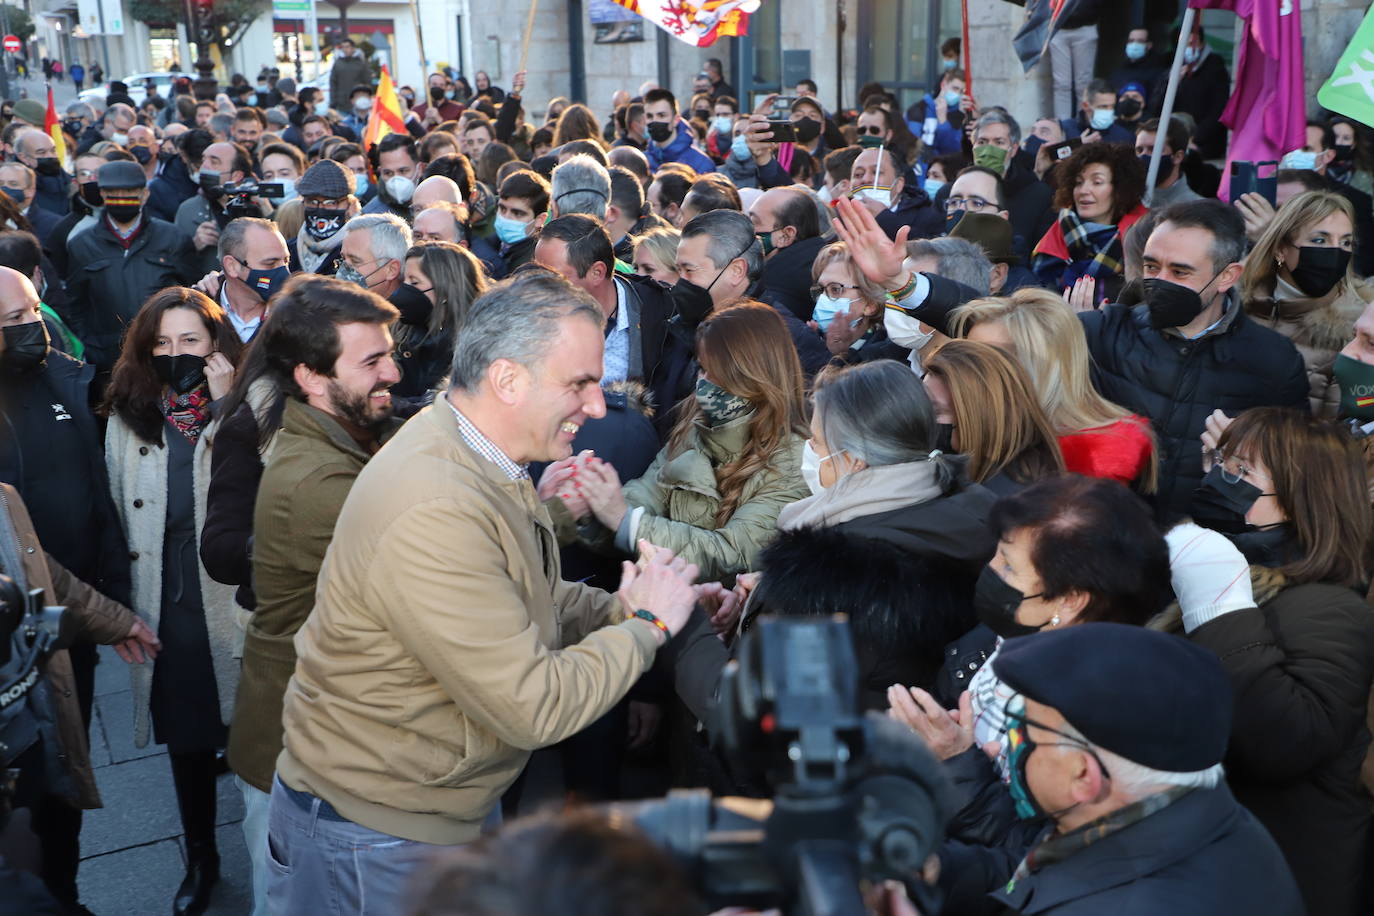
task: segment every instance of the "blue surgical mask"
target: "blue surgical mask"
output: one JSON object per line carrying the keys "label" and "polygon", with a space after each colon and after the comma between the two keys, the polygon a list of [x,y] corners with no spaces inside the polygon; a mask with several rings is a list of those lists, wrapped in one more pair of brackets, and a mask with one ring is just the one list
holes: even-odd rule
{"label": "blue surgical mask", "polygon": [[1317,153],[1301,150],[1294,150],[1284,155],[1280,165],[1280,169],[1305,170],[1315,170]]}
{"label": "blue surgical mask", "polygon": [[944,58],[942,61],[942,66],[944,71],[949,71],[955,69],[958,63],[957,58]]}
{"label": "blue surgical mask", "polygon": [[733,118],[726,116],[712,118],[712,126],[714,131],[721,134],[729,133],[733,125]]}
{"label": "blue surgical mask", "polygon": [[748,147],[748,143],[743,134],[739,134],[733,139],[731,147],[731,152],[734,157],[741,162],[746,161],[752,158],[752,154]]}
{"label": "blue surgical mask", "polygon": [[955,90],[948,90],[943,94],[948,108],[957,108],[960,104],[962,100],[962,93]]}
{"label": "blue surgical mask", "polygon": [[493,221],[493,228],[501,242],[508,245],[512,245],[521,241],[527,237],[528,224],[520,221],[503,216],[498,213]]}
{"label": "blue surgical mask", "polygon": [[1143,59],[1146,54],[1147,50],[1146,44],[1142,42],[1127,42],[1125,50],[1126,55],[1129,60],[1136,61]]}
{"label": "blue surgical mask", "polygon": [[923,183],[923,188],[928,196],[933,199],[941,188],[947,183],[944,181],[932,178],[926,178]]}
{"label": "blue surgical mask", "polygon": [[1110,128],[1115,121],[1116,118],[1114,109],[1093,109],[1090,120],[1091,127],[1096,130],[1101,131]]}
{"label": "blue surgical mask", "polygon": [[[822,332],[827,332],[835,315],[842,311],[848,313],[852,311],[856,303],[852,300],[840,298],[832,298],[823,293],[817,297],[812,317]],[[855,324],[857,320],[851,316],[851,329]]]}
{"label": "blue surgical mask", "polygon": [[276,182],[282,185],[283,192],[282,196],[270,197],[267,199],[274,204],[279,205],[296,197],[295,179],[286,178]]}
{"label": "blue surgical mask", "polygon": [[1183,56],[1183,60],[1185,64],[1192,64],[1197,62],[1201,55],[1201,50],[1190,45],[1184,49]]}
{"label": "blue surgical mask", "polygon": [[354,195],[360,197],[369,191],[370,184],[369,179],[366,174],[361,174],[355,173],[355,186]]}

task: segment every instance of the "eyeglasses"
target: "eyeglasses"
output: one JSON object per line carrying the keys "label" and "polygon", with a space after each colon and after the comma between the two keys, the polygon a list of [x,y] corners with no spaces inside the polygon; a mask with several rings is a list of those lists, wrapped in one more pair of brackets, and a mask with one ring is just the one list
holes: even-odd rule
{"label": "eyeglasses", "polygon": [[994,203],[977,196],[961,197],[950,196],[946,201],[945,206],[947,213],[959,210],[979,212],[990,207],[995,207]]}
{"label": "eyeglasses", "polygon": [[867,127],[858,127],[857,131],[859,135],[866,135],[877,136],[882,134],[885,132],[885,128],[875,125],[871,125]]}
{"label": "eyeglasses", "polygon": [[861,289],[854,285],[847,285],[835,282],[822,285],[812,286],[810,291],[813,298],[823,293],[832,299],[848,299],[852,300],[858,298],[858,296],[845,296],[845,290],[853,290],[857,292]]}
{"label": "eyeglasses", "polygon": [[1222,450],[1214,448],[1203,448],[1204,470],[1210,470],[1215,466],[1220,466],[1221,477],[1229,484],[1235,484],[1249,478],[1273,480],[1271,476],[1262,474],[1246,464],[1243,460],[1234,456],[1227,456]]}

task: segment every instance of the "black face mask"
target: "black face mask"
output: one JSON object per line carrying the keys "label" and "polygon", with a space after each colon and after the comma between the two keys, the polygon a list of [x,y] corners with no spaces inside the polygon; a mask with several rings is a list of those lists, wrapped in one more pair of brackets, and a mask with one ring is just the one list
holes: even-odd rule
{"label": "black face mask", "polygon": [[[1156,179],[1156,187],[1162,183],[1168,181],[1174,170],[1174,162],[1172,156],[1161,154],[1159,169]],[[1148,174],[1149,165],[1151,160],[1151,155],[1141,155],[1139,159]]]}
{"label": "black face mask", "polygon": [[50,344],[46,324],[40,320],[24,324],[4,327],[2,331],[5,347],[0,357],[0,368],[8,375],[26,375],[35,371],[44,365]]}
{"label": "black face mask", "polygon": [[974,607],[979,620],[1000,637],[1007,638],[1030,635],[1042,629],[1044,625],[1033,627],[1018,623],[1015,618],[1016,611],[1024,601],[1041,595],[1025,595],[1007,583],[989,567],[985,566],[976,581],[974,596]]}
{"label": "black face mask", "polygon": [[1300,246],[1297,266],[1291,272],[1294,283],[1302,292],[1314,298],[1326,296],[1346,276],[1351,259],[1351,252],[1340,248],[1326,247]]}
{"label": "black face mask", "polygon": [[84,202],[92,208],[99,208],[104,206],[104,201],[99,189],[98,181],[89,181],[81,184],[81,197]]}
{"label": "black face mask", "polygon": [[316,241],[322,241],[331,237],[339,231],[344,223],[345,215],[345,210],[319,207],[308,207],[303,210],[305,232]]}
{"label": "black face mask", "polygon": [[952,232],[964,216],[966,211],[962,209],[956,209],[948,214],[946,219],[945,234],[948,235]]}
{"label": "black face mask", "polygon": [[1194,491],[1190,507],[1193,519],[1201,526],[1229,535],[1258,530],[1247,522],[1245,516],[1259,498],[1267,494],[1243,479],[1231,483],[1223,474],[1221,466],[1215,465],[1205,475],[1199,487]]}
{"label": "black face mask", "polygon": [[1116,106],[1116,113],[1120,118],[1128,120],[1139,114],[1142,109],[1141,103],[1137,100],[1133,98],[1124,98],[1119,100]]}
{"label": "black face mask", "polygon": [[400,311],[400,321],[417,328],[427,328],[434,308],[427,295],[410,284],[402,283],[387,300]]}
{"label": "black face mask", "polygon": [[41,157],[36,160],[35,171],[39,176],[50,177],[61,175],[62,171],[60,161],[56,156],[50,157]]}
{"label": "black face mask", "polygon": [[1151,327],[1157,330],[1185,326],[1195,319],[1205,309],[1199,292],[1183,285],[1156,278],[1147,278],[1142,281],[1145,300],[1149,313]]}
{"label": "black face mask", "polygon": [[199,185],[202,190],[211,194],[217,190],[221,183],[221,177],[219,173],[202,169],[199,175]]}
{"label": "black face mask", "polygon": [[687,323],[694,326],[701,322],[711,311],[714,304],[708,290],[684,278],[680,278],[669,291],[676,313]]}
{"label": "black face mask", "polygon": [[141,205],[133,204],[105,204],[105,212],[114,220],[121,223],[132,223],[138,219],[142,209]]}
{"label": "black face mask", "polygon": [[698,119],[705,121],[710,121],[710,111],[707,109],[695,109],[693,115]]}
{"label": "black face mask", "polygon": [[948,454],[954,454],[952,439],[954,428],[954,424],[948,423],[937,423],[937,434],[935,446],[938,450]]}
{"label": "black face mask", "polygon": [[177,394],[184,394],[194,389],[206,381],[205,372],[206,361],[203,357],[188,354],[174,355],[154,355],[152,359],[154,369],[159,379]]}
{"label": "black face mask", "polygon": [[650,137],[655,141],[661,143],[666,141],[674,134],[674,125],[667,122],[652,122],[647,125],[647,130]]}
{"label": "black face mask", "polygon": [[431,87],[429,91],[430,97],[436,105],[437,104],[441,103],[444,99],[445,94],[443,89],[439,87]]}
{"label": "black face mask", "polygon": [[819,122],[811,118],[802,118],[792,123],[798,140],[803,143],[808,143],[816,139],[821,134],[821,126]]}
{"label": "black face mask", "polygon": [[130,152],[134,157],[138,164],[145,165],[153,159],[153,151],[148,147],[139,145],[131,148]]}
{"label": "black face mask", "polygon": [[176,151],[162,150],[157,153],[157,158],[160,163],[165,164],[177,157]]}
{"label": "black face mask", "polygon": [[1347,144],[1335,144],[1333,148],[1335,152],[1335,162],[1350,162],[1354,160],[1355,149],[1353,145]]}

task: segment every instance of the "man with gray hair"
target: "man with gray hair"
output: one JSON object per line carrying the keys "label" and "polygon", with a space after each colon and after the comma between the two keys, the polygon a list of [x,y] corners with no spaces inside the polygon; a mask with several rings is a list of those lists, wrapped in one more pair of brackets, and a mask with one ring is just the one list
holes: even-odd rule
{"label": "man with gray hair", "polygon": [[604,223],[611,192],[611,182],[607,169],[588,155],[579,154],[558,165],[552,172],[550,218],[581,213],[594,217]]}
{"label": "man with gray hair", "polygon": [[[1018,161],[1016,157],[1021,147],[1021,130],[1016,120],[1002,108],[985,108],[975,125],[972,137],[974,163],[995,173],[1001,178],[1003,195],[1015,235],[1023,240],[1023,247],[1029,247],[1042,237],[1053,221],[1055,212],[1052,207],[1053,192],[1036,174],[1034,169]],[[936,197],[937,207],[944,211],[944,201],[953,191],[952,181]]]}
{"label": "man with gray hair", "polygon": [[[436,847],[471,843],[498,814],[500,798],[524,768],[530,752],[576,734],[617,704],[693,612],[697,567],[647,544],[640,565],[628,564],[617,594],[562,580],[556,534],[529,478],[527,464],[568,458],[579,427],[606,412],[601,387],[603,313],[592,298],[550,271],[529,271],[491,289],[472,305],[456,344],[448,393],[409,421],[361,470],[346,499],[320,572],[313,610],[294,639],[299,657],[283,701],[284,744],[271,793],[267,853],[276,863],[267,893],[274,912],[309,912],[327,897],[349,912],[391,912],[400,909],[410,874]],[[365,868],[352,851],[368,848]]]}
{"label": "man with gray hair", "polygon": [[345,223],[340,262],[336,274],[339,279],[355,283],[385,298],[389,298],[402,283],[405,253],[412,245],[412,229],[399,217],[389,212],[357,215]]}
{"label": "man with gray hair", "polygon": [[[681,280],[673,290],[678,313],[673,322],[680,328],[693,332],[710,312],[746,297],[762,276],[764,268],[763,246],[749,217],[736,210],[712,210],[695,217],[683,227],[678,249],[678,269]],[[773,305],[786,324],[796,346],[803,371],[809,379],[831,359],[829,352],[820,336],[784,306]]]}
{"label": "man with gray hair", "polygon": [[241,340],[247,342],[253,338],[266,314],[268,301],[290,276],[288,247],[275,222],[259,218],[241,217],[228,223],[219,236],[217,253],[223,280],[219,293],[219,300]]}

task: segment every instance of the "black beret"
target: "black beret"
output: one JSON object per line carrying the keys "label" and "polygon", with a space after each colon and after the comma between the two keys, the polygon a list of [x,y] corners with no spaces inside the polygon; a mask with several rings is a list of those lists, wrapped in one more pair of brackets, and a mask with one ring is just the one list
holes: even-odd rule
{"label": "black beret", "polygon": [[146,177],[142,167],[133,162],[121,160],[108,162],[100,167],[97,172],[98,187],[102,189],[143,189],[147,183]]}
{"label": "black beret", "polygon": [[993,669],[998,678],[1022,695],[1055,709],[1091,743],[1145,767],[1171,772],[1202,771],[1222,761],[1230,738],[1233,698],[1229,678],[1215,655],[1185,639],[1135,626],[1112,623],[1086,623],[1007,640],[994,657]]}

